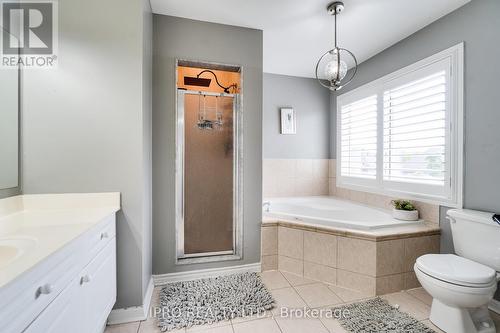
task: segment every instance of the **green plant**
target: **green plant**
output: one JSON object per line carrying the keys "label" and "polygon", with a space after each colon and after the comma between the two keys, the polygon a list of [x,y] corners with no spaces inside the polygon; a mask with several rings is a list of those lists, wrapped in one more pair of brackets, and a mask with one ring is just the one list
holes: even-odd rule
{"label": "green plant", "polygon": [[398,200],[392,200],[391,202],[396,210],[412,211],[416,210],[415,206],[408,200],[396,199]]}

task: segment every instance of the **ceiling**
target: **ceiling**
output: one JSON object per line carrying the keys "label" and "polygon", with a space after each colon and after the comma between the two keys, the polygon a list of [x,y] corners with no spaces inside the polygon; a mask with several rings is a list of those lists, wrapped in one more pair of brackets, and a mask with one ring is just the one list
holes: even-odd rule
{"label": "ceiling", "polygon": [[[320,55],[333,47],[333,19],[325,10],[330,0],[154,0],[150,0],[154,12],[162,14],[218,23],[254,28],[263,30],[264,72],[306,77],[314,77],[314,68]],[[346,48],[353,52],[360,62],[364,61],[450,12],[469,2],[468,0],[345,0],[345,9],[338,18],[339,32],[339,46]]]}

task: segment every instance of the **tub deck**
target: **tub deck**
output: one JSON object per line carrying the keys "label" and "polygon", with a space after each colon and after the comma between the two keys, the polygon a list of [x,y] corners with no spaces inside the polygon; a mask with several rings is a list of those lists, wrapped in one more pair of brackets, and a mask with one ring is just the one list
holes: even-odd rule
{"label": "tub deck", "polygon": [[264,217],[261,226],[261,258],[262,270],[277,270],[288,272],[314,280],[361,292],[368,295],[379,295],[418,287],[420,286],[413,270],[414,261],[421,255],[431,253],[440,253],[440,229],[437,224],[423,221],[411,224],[398,224],[369,230],[352,228],[347,225],[327,224],[290,218]]}

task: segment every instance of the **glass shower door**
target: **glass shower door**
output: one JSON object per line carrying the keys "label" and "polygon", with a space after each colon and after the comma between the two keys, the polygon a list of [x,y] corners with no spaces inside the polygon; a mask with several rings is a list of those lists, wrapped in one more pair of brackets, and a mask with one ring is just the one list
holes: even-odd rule
{"label": "glass shower door", "polygon": [[235,184],[237,165],[235,155],[235,134],[236,95],[195,92],[179,90],[178,99],[178,157],[182,155],[181,162],[177,165],[178,179],[182,174],[182,182],[178,183],[177,195],[179,200],[178,205],[178,238],[178,258],[202,257],[222,255],[233,255],[235,251],[235,207],[236,197]]}

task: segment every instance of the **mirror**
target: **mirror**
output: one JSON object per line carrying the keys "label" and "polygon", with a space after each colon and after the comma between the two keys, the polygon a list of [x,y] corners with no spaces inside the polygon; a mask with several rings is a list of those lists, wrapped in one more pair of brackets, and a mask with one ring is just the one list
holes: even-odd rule
{"label": "mirror", "polygon": [[19,81],[20,73],[19,68],[8,68],[2,67],[0,70],[0,158],[0,189],[5,189],[14,188],[19,186],[18,176],[19,166]]}

